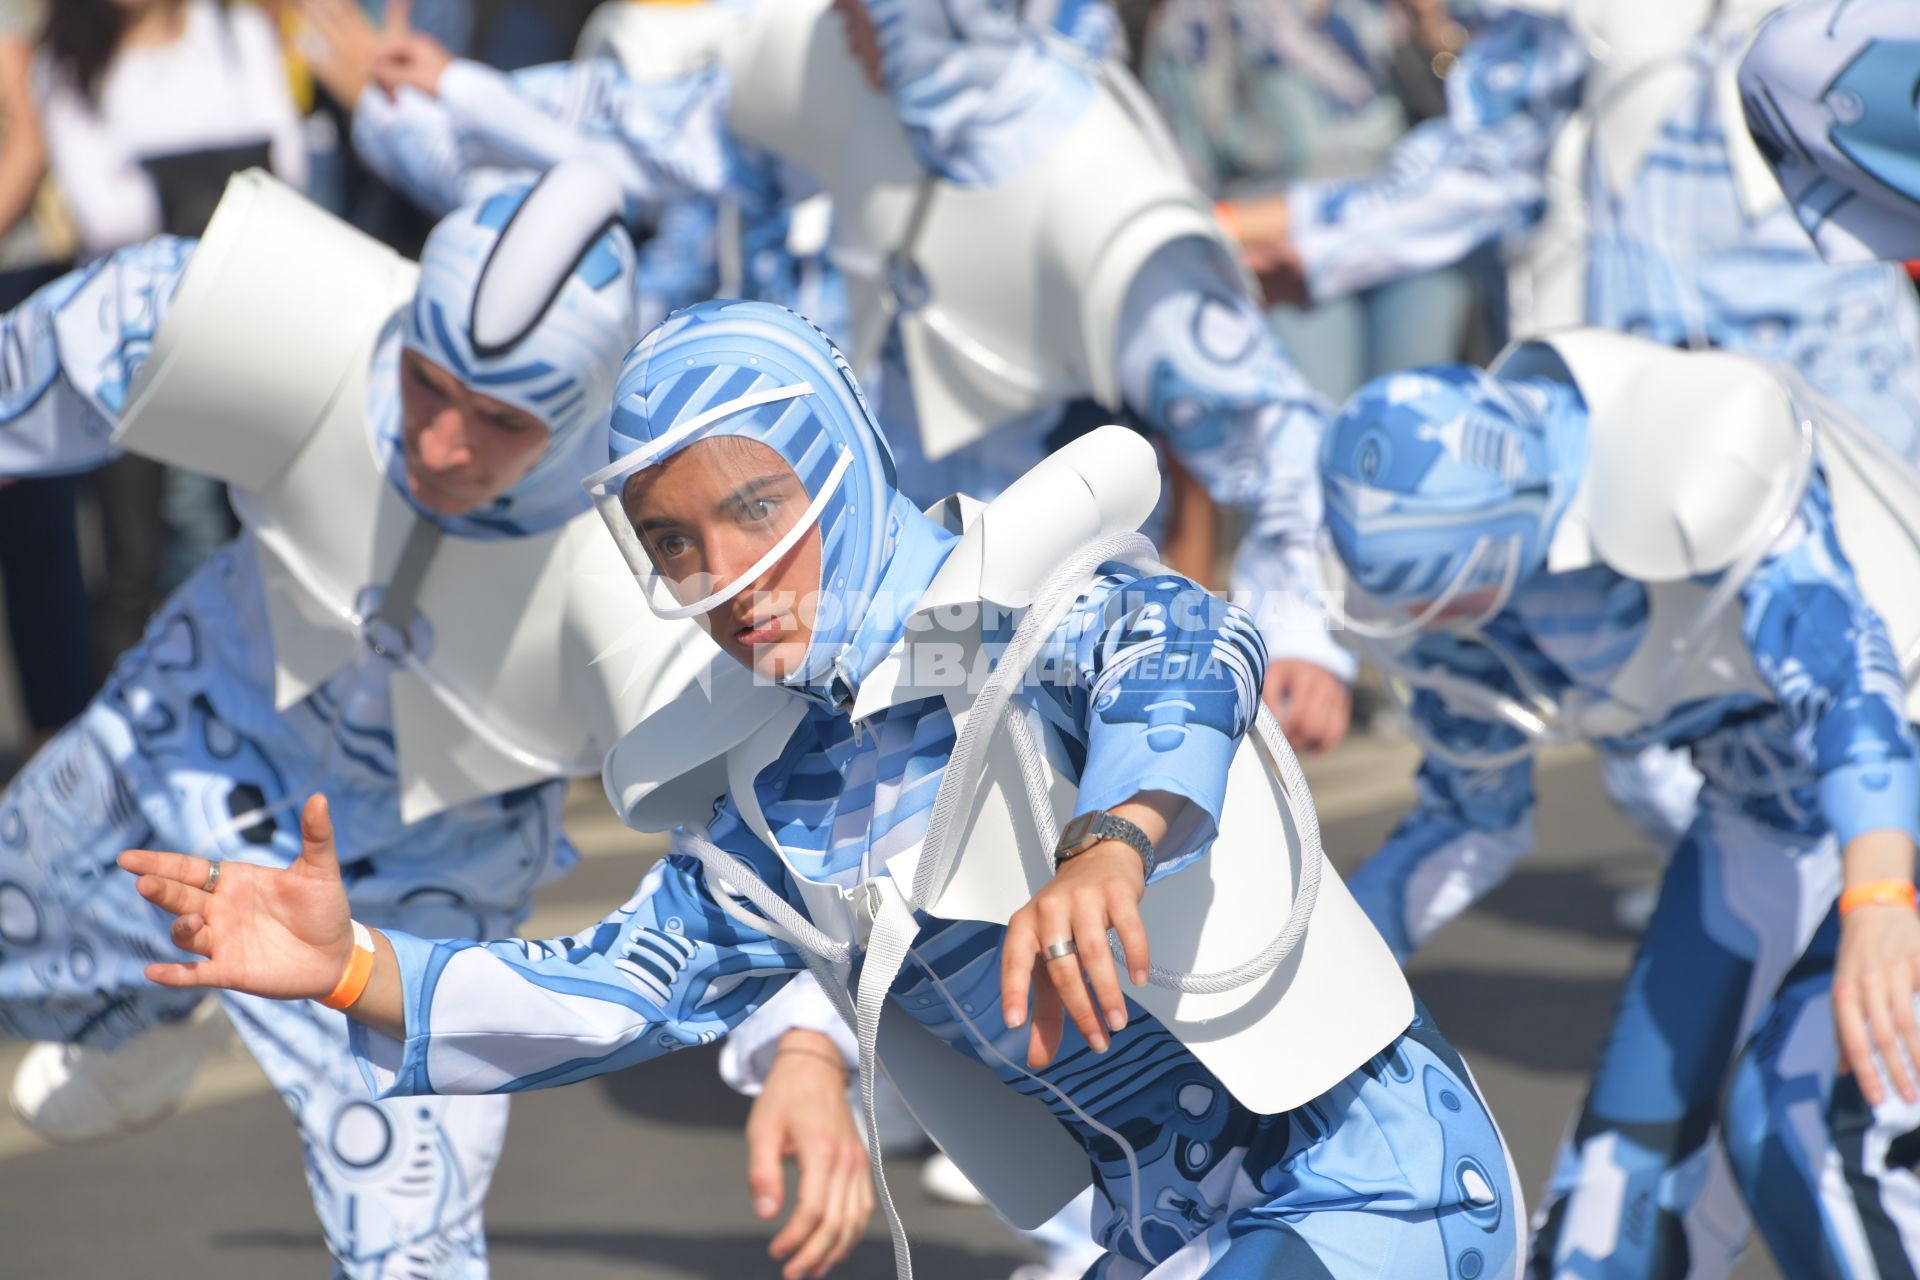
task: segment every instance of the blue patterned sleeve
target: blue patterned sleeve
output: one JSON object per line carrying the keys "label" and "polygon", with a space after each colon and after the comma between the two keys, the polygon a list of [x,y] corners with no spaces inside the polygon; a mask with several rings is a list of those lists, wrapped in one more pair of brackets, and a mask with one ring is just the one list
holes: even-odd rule
{"label": "blue patterned sleeve", "polygon": [[[634,213],[670,200],[728,194],[748,170],[724,125],[729,83],[720,69],[708,69],[678,80],[642,83],[629,79],[611,58],[528,68],[510,75],[468,60],[457,60],[442,74],[437,101],[445,120],[422,125],[412,148],[386,147],[393,162],[418,165],[421,171],[400,184],[446,193],[447,179],[435,173],[448,167],[454,155],[461,170],[490,169],[539,173],[566,159],[590,159],[620,184]],[[356,129],[355,145],[372,164],[376,161],[369,139]]]}
{"label": "blue patterned sleeve", "polygon": [[[697,861],[676,853],[655,864],[630,901],[582,934],[548,940],[432,941],[387,931],[400,965],[408,1037],[403,1043],[355,1023],[352,1044],[367,1084],[378,1096],[499,1093],[558,1086],[630,1066],[683,1047],[713,1042],[742,1022],[804,966],[797,952],[736,920],[715,905]],[[716,841],[745,859],[777,889],[785,872],[758,841],[716,835]]]}
{"label": "blue patterned sleeve", "polygon": [[116,252],[44,286],[0,320],[0,477],[71,474],[96,467],[118,455],[110,436],[127,404],[131,384],[169,307],[196,241],[162,236]]}
{"label": "blue patterned sleeve", "polygon": [[355,155],[380,178],[430,214],[441,217],[475,195],[476,167],[469,164],[451,114],[440,100],[406,87],[391,99],[377,88],[368,88],[356,104],[350,129]]}
{"label": "blue patterned sleeve", "polygon": [[1453,263],[1480,244],[1530,229],[1545,212],[1547,160],[1554,138],[1579,102],[1590,60],[1583,43],[1562,21],[1514,9],[1492,20],[1468,46],[1447,85],[1449,114],[1414,128],[1397,145],[1379,172],[1356,179],[1299,183],[1289,191],[1290,233],[1302,260],[1311,296],[1326,301]]}
{"label": "blue patterned sleeve", "polygon": [[1051,43],[1041,28],[1022,19],[1018,7],[995,0],[864,0],[880,43],[886,89],[919,161],[929,172],[962,186],[983,185],[1006,179],[1041,157],[1078,120],[1092,101],[1096,84],[1086,59],[1087,45],[1107,38],[1074,4],[1061,13],[1062,31],[1083,44],[1072,54]]}
{"label": "blue patterned sleeve", "polygon": [[1271,658],[1309,660],[1350,681],[1355,659],[1329,636],[1322,605],[1317,546],[1322,514],[1316,455],[1328,409],[1292,365],[1215,245],[1201,239],[1184,239],[1165,246],[1149,260],[1131,286],[1118,326],[1118,366],[1122,395],[1144,424],[1159,434],[1219,504],[1248,511],[1252,519],[1234,557],[1232,585],[1236,600],[1252,612]]}
{"label": "blue patterned sleeve", "polygon": [[1245,611],[1177,574],[1138,579],[1118,575],[1102,578],[1052,643],[1049,669],[1063,678],[1048,683],[1057,693],[1047,708],[1070,719],[1063,736],[1084,745],[1075,815],[1112,807],[1148,790],[1180,795],[1198,809],[1197,822],[1176,824],[1183,838],[1161,850],[1155,878],[1175,872],[1202,852],[1216,833],[1230,762],[1258,707],[1266,657],[1260,637]]}
{"label": "blue patterned sleeve", "polygon": [[1795,725],[1794,738],[1818,776],[1822,810],[1842,844],[1869,830],[1896,829],[1920,841],[1920,756],[1905,710],[1906,692],[1892,644],[1880,618],[1868,602],[1838,541],[1825,481],[1817,474],[1803,498],[1795,521],[1743,589],[1744,633],[1757,669]]}
{"label": "blue patterned sleeve", "polygon": [[[1534,846],[1534,788],[1531,756],[1508,762],[1501,758],[1526,742],[1518,730],[1491,721],[1433,688],[1418,688],[1409,707],[1415,735],[1428,748],[1416,773],[1416,806],[1394,829],[1378,852],[1347,879],[1349,889],[1403,962],[1439,929],[1503,881],[1514,863]],[[1508,672],[1487,647],[1437,633],[1421,637],[1405,660],[1414,672],[1509,695],[1518,692]]]}

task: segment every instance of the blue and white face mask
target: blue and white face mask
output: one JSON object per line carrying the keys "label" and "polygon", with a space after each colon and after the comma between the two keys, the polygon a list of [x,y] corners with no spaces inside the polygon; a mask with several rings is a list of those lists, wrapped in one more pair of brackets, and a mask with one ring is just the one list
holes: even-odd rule
{"label": "blue and white face mask", "polygon": [[1920,7],[1911,0],[1819,0],[1787,7],[1770,18],[1756,36],[1739,70],[1741,96],[1749,127],[1800,221],[1829,261],[1902,260],[1920,258],[1920,64]]}
{"label": "blue and white face mask", "polygon": [[1398,639],[1435,624],[1474,630],[1502,610],[1517,586],[1543,566],[1551,531],[1577,485],[1579,451],[1584,447],[1584,407],[1572,385],[1540,379],[1504,380],[1467,366],[1443,365],[1378,378],[1355,394],[1323,436],[1320,460],[1328,534],[1348,577],[1344,610],[1348,627],[1372,639]]}
{"label": "blue and white face mask", "polygon": [[[419,513],[457,535],[480,537],[522,536],[555,528],[587,509],[579,479],[605,461],[606,423],[618,364],[636,337],[633,245],[619,221],[621,198],[618,187],[590,166],[571,162],[550,170],[533,186],[498,194],[458,210],[436,225],[424,246],[415,298],[396,320],[398,342],[455,376],[470,390],[505,402],[541,420],[551,433],[540,459],[507,493],[460,517],[435,514],[414,501],[406,482],[399,416],[375,426],[389,475]],[[398,362],[391,342],[383,344],[387,358]]]}
{"label": "blue and white face mask", "polygon": [[858,627],[888,562],[896,519],[893,463],[843,357],[825,336],[800,316],[770,303],[715,300],[678,312],[647,336],[626,360],[616,389],[610,437],[612,462],[588,480],[589,491],[657,613],[675,619],[728,612],[728,622],[748,619],[757,605],[745,596],[817,529],[822,547],[819,580],[800,589],[818,594],[808,606],[813,634],[803,663],[781,681],[801,686],[825,679]]}

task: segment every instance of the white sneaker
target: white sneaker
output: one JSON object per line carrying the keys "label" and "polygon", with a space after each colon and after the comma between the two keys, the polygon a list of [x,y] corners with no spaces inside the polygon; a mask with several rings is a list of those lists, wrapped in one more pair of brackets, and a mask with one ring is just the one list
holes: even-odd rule
{"label": "white sneaker", "polygon": [[181,1105],[207,1056],[226,1042],[232,1030],[217,999],[207,999],[187,1018],[158,1025],[113,1051],[59,1043],[40,1043],[27,1053],[14,1075],[8,1101],[22,1122],[40,1138],[56,1145],[76,1145],[134,1132],[162,1121]]}
{"label": "white sneaker", "polygon": [[922,1188],[931,1198],[952,1204],[975,1206],[985,1204],[985,1198],[951,1159],[942,1152],[937,1151],[922,1164],[921,1177]]}

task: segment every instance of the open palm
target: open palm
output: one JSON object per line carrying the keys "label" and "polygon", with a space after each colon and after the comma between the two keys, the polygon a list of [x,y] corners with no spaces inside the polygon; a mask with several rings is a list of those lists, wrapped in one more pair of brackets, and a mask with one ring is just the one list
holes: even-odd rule
{"label": "open palm", "polygon": [[342,883],[326,798],[315,794],[302,813],[302,853],[283,871],[224,861],[216,891],[205,890],[212,864],[197,856],[133,849],[121,854],[118,865],[137,876],[140,895],[176,916],[171,933],[175,944],[206,959],[198,963],[155,963],[144,970],[150,980],[169,987],[217,987],[280,1000],[328,996],[346,968],[353,946],[350,906]]}

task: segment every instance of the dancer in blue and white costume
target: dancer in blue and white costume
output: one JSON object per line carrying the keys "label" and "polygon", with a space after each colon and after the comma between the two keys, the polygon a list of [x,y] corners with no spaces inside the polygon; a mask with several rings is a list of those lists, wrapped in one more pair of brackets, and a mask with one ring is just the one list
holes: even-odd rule
{"label": "dancer in blue and white costume", "polygon": [[[1151,449],[1118,429],[1058,455],[953,534],[893,489],[891,459],[846,366],[822,335],[786,311],[743,302],[706,304],[673,318],[641,344],[623,374],[603,507],[658,609],[697,614],[731,659],[704,692],[630,734],[608,760],[608,793],[632,823],[685,817],[692,825],[626,905],[580,936],[543,942],[436,942],[389,930],[371,935],[371,978],[350,1011],[369,1078],[387,1093],[500,1092],[568,1083],[719,1037],[808,963],[844,1001],[855,984],[862,1039],[986,1193],[1031,1224],[1093,1177],[1100,1194],[1098,1277],[1514,1276],[1521,1225],[1502,1143],[1459,1059],[1413,1002],[1387,950],[1327,869],[1305,806],[1284,833],[1264,750],[1292,761],[1270,724],[1247,740],[1264,654],[1247,617],[1183,580],[1102,563],[1155,498]],[[130,852],[141,892],[181,915],[175,934],[208,962],[149,971],[168,985],[241,983],[262,994],[301,999],[331,988],[357,949],[321,803],[308,809],[307,878],[233,866],[208,895],[202,859]],[[1128,940],[1128,968],[1149,969],[1154,955],[1240,960],[1278,927],[1273,904],[1223,896],[1250,875],[1289,881],[1298,862],[1297,955],[1210,999],[1262,1008],[1236,1036],[1198,1035],[1186,998],[1143,984],[1123,999],[1106,945],[1109,922]],[[1026,766],[1058,780],[1054,814],[1109,814],[1083,852],[1059,863],[1015,833],[1028,807],[953,780],[981,763],[1005,781],[993,742],[956,734],[950,704],[992,723],[994,687],[1011,693],[1009,730],[1039,750]],[[1072,554],[1091,535],[1080,575],[1041,585],[1034,623],[987,602],[1031,589],[1037,545]],[[979,687],[964,656],[985,644],[1045,655]],[[1235,913],[1247,913],[1194,953],[1181,949]],[[278,927],[271,912],[290,894],[307,904]]]}
{"label": "dancer in blue and white costume", "polygon": [[[1234,566],[1234,593],[1254,610],[1271,659],[1267,696],[1294,742],[1316,751],[1336,744],[1347,728],[1352,657],[1329,638],[1319,604],[1315,541],[1321,513],[1310,458],[1327,410],[1285,359],[1245,291],[1232,255],[1153,112],[1123,69],[1090,55],[1112,32],[1101,5],[1064,5],[1052,19],[1082,47],[1025,21],[1010,8],[968,0],[875,0],[801,3],[756,4],[722,64],[681,82],[634,84],[607,60],[532,71],[550,91],[518,94],[513,81],[414,39],[384,65],[396,93],[422,111],[430,94],[444,110],[434,126],[455,142],[433,154],[469,165],[589,156],[618,178],[636,205],[724,193],[788,204],[826,190],[835,202],[829,257],[847,279],[850,345],[897,459],[902,491],[926,504],[957,491],[990,498],[1064,441],[1067,406],[1089,399],[1162,437],[1218,502],[1253,514]],[[409,157],[368,126],[358,144],[405,166]],[[871,93],[847,40],[862,47],[888,96]],[[909,213],[922,200],[932,213],[917,225]],[[417,167],[430,172],[444,161],[422,154]]]}
{"label": "dancer in blue and white costume", "polygon": [[[432,231],[418,270],[257,172],[236,179],[202,242],[161,238],[54,282],[3,319],[14,378],[0,407],[0,473],[84,468],[128,448],[217,475],[231,483],[244,530],[166,603],[83,715],[25,766],[0,801],[0,1033],[41,1040],[15,1079],[12,1102],[40,1132],[69,1141],[153,1122],[177,1104],[198,1065],[194,995],[151,985],[141,968],[172,951],[165,918],[127,890],[112,861],[127,845],[155,845],[276,867],[298,855],[297,805],[324,787],[354,858],[345,870],[358,911],[431,931],[507,933],[526,915],[533,886],[566,870],[575,856],[560,830],[565,773],[588,772],[649,697],[683,631],[635,628],[622,563],[608,554],[577,479],[604,451],[606,410],[621,355],[632,339],[632,244],[616,225],[619,193],[591,172],[571,168],[457,211]],[[230,996],[220,1003],[295,1116],[336,1275],[482,1277],[487,1271],[481,1209],[508,1117],[501,1098],[371,1102],[350,1060],[345,1018],[321,1008]],[[630,660],[554,679],[561,655],[599,654],[624,639]]]}
{"label": "dancer in blue and white costume", "polygon": [[[1920,1270],[1920,1177],[1913,1145],[1920,1130],[1920,1095],[1910,1088],[1886,1089],[1864,1065],[1841,1075],[1843,1054],[1827,1030],[1836,1023],[1834,973],[1844,949],[1861,946],[1839,922],[1826,920],[1740,1060],[1729,1088],[1728,1150],[1749,1197],[1769,1206],[1760,1223],[1769,1243],[1790,1275],[1911,1280]],[[1763,25],[1741,67],[1741,90],[1749,125],[1797,215],[1827,258],[1838,263],[1920,257],[1920,123],[1914,112],[1920,81],[1920,10],[1896,0],[1819,0],[1790,6]],[[1917,928],[1910,908],[1862,907],[1855,915],[1881,915],[1880,927],[1909,934]]]}
{"label": "dancer in blue and white costume", "polygon": [[[532,105],[545,119],[530,137],[493,138],[461,128],[462,115],[398,78],[452,62],[452,57],[427,34],[409,31],[385,48],[375,70],[392,88],[369,85],[354,107],[353,143],[361,160],[435,217],[507,185],[524,185],[555,161],[554,145],[544,134],[561,125],[585,138],[610,142],[636,127],[662,146],[693,124],[685,113],[700,110],[700,95],[687,90],[710,80],[725,42],[747,7],[738,0],[704,0],[697,4],[619,0],[596,11],[581,38],[575,61],[506,73],[462,60],[447,87],[451,102],[484,102],[504,97]],[[780,302],[835,326],[845,321],[845,295],[837,276],[820,256],[818,216],[787,207],[776,173],[740,171],[727,184],[704,172],[681,190],[628,180],[628,223],[651,231],[639,250],[635,284],[642,327],[649,328],[672,311],[715,296],[742,296]]]}
{"label": "dancer in blue and white costume", "polygon": [[1900,272],[1880,264],[1828,265],[1816,255],[1745,133],[1734,78],[1740,52],[1779,0],[1570,0],[1566,3],[1514,3],[1482,28],[1448,80],[1449,115],[1413,129],[1378,174],[1357,180],[1301,183],[1284,196],[1285,234],[1296,249],[1311,298],[1327,298],[1446,264],[1489,240],[1511,241],[1517,251],[1515,337],[1583,323],[1680,347],[1713,348],[1784,361],[1910,461],[1920,460],[1920,312]]}
{"label": "dancer in blue and white costume", "polygon": [[[1414,691],[1409,713],[1424,749],[1417,807],[1352,879],[1355,895],[1404,956],[1494,885],[1533,842],[1532,750],[1541,737],[1582,740],[1613,756],[1659,742],[1686,749],[1705,778],[1698,815],[1677,848],[1584,1107],[1559,1161],[1537,1228],[1529,1274],[1550,1278],[1725,1276],[1745,1243],[1744,1216],[1715,1211],[1727,1178],[1714,1136],[1736,1053],[1768,1021],[1778,991],[1845,882],[1910,876],[1920,813],[1920,763],[1909,718],[1916,707],[1899,659],[1920,642],[1912,585],[1920,571],[1920,492],[1902,461],[1774,367],[1719,353],[1688,354],[1588,329],[1513,348],[1491,374],[1452,365],[1390,376],[1361,391],[1331,428],[1321,455],[1332,542],[1349,571],[1356,623]],[[1882,921],[1848,918],[1859,949],[1843,958],[1840,982],[1911,991],[1920,961],[1920,926],[1899,937],[1871,936]],[[1811,1204],[1749,1179],[1744,1191],[1770,1238],[1804,1224]],[[1750,1094],[1732,1091],[1727,1134],[1750,1142],[1766,1125]],[[1790,1274],[1867,1276],[1872,1269],[1816,1270],[1782,1249]],[[1795,1115],[1792,1144],[1821,1137],[1818,1113]],[[1893,1032],[1886,1006],[1871,1010],[1874,1033]],[[1834,1027],[1808,1024],[1831,1058]],[[1894,1180],[1862,1193],[1898,1193]]]}
{"label": "dancer in blue and white costume", "polygon": [[[1741,126],[1733,77],[1740,51],[1778,0],[1515,0],[1479,30],[1447,81],[1448,115],[1410,131],[1377,173],[1361,179],[1297,184],[1287,195],[1240,210],[1251,248],[1295,255],[1309,299],[1329,299],[1442,267],[1490,240],[1510,247],[1511,332],[1519,339],[1584,323],[1678,347],[1722,349],[1786,362],[1903,456],[1920,466],[1920,307],[1901,272],[1881,264],[1829,265],[1815,255]],[[1669,850],[1691,821],[1699,779],[1681,754],[1653,748],[1607,764],[1608,792],[1658,850]],[[1628,899],[1620,904],[1623,919],[1639,915]]]}

